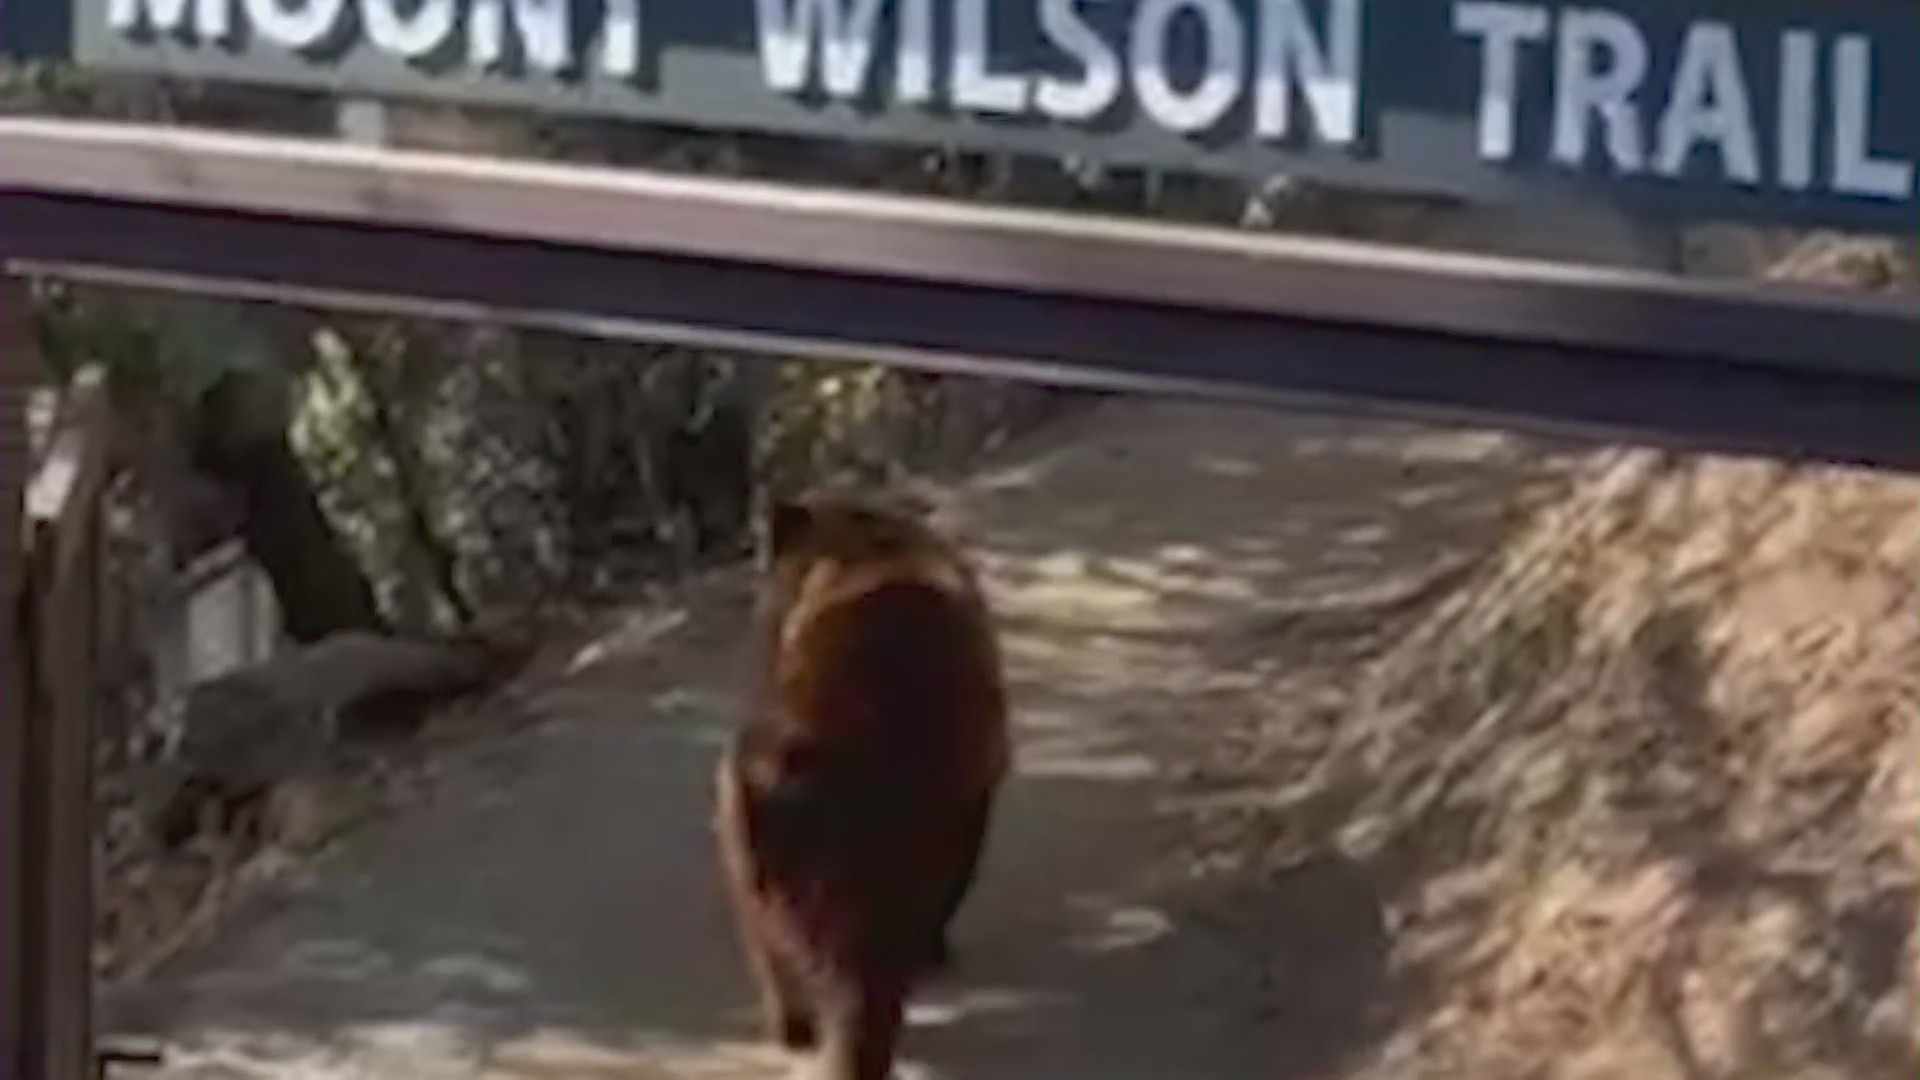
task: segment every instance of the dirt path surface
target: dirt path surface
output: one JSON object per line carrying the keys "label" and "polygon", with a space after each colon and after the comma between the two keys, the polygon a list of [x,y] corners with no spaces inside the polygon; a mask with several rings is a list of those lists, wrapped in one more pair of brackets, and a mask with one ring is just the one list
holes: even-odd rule
{"label": "dirt path surface", "polygon": [[[1299,611],[1348,610],[1359,618],[1493,540],[1526,462],[1523,450],[1491,436],[1160,403],[1118,403],[1060,426],[955,493],[1002,617],[1019,727],[1018,772],[1002,800],[981,883],[956,927],[957,968],[914,1006],[903,1076],[1152,1080],[1324,1075],[1377,1040],[1368,1008],[1388,976],[1385,920],[1365,868],[1335,860],[1297,868],[1284,880],[1200,873],[1189,852],[1190,762],[1221,749],[1208,725],[1239,710],[1286,707],[1254,699],[1264,671],[1291,662],[1268,629]],[[786,1076],[793,1063],[756,1044],[748,995],[712,867],[706,785],[716,747],[733,720],[735,644],[746,601],[738,574],[693,586],[681,602],[637,611],[520,703],[539,722],[447,752],[418,798],[354,832],[317,864],[249,904],[218,939],[103,1003],[108,1030],[161,1033],[172,1046],[168,1080],[391,1078],[756,1078]]]}

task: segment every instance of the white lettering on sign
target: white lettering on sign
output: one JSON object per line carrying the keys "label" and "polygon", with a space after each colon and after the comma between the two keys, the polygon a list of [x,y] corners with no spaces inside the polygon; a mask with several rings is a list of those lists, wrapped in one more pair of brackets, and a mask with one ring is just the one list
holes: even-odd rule
{"label": "white lettering on sign", "polygon": [[409,59],[419,59],[436,53],[450,38],[456,26],[458,12],[454,0],[419,0],[410,16],[399,11],[399,0],[361,0],[361,12],[367,38],[378,49]]}
{"label": "white lettering on sign", "polygon": [[931,0],[901,0],[896,9],[899,40],[895,64],[895,97],[904,104],[924,104],[931,101],[934,95],[934,18]]}
{"label": "white lettering on sign", "polygon": [[[1035,104],[1043,114],[1053,119],[1070,122],[1091,120],[1111,108],[1121,95],[1123,80],[1121,62],[1116,50],[1089,25],[1080,12],[1082,0],[1041,0],[1040,27],[1048,42],[1080,66],[1078,78],[1063,78],[1052,75],[1042,76],[1035,90]],[[1086,0],[1097,4],[1102,0]]]}
{"label": "white lettering on sign", "polygon": [[[474,0],[467,21],[469,63],[481,70],[499,67],[504,58],[509,9],[528,66],[554,74],[568,70],[573,64],[570,10],[566,0]],[[637,17],[637,4],[628,0],[623,4],[610,5],[606,22],[610,31],[620,20]],[[637,56],[603,56],[602,69],[612,73],[614,68],[625,66],[629,75],[637,65]],[[603,51],[616,41],[629,48],[637,44],[637,27],[617,37],[609,35],[603,42]]]}
{"label": "white lettering on sign", "polygon": [[791,93],[806,90],[816,69],[826,93],[847,99],[861,94],[868,80],[882,0],[756,0],[758,37],[763,76],[770,89]]}
{"label": "white lettering on sign", "polygon": [[244,0],[244,8],[253,31],[268,42],[290,51],[305,51],[323,43],[337,31],[347,10],[347,0]]}
{"label": "white lettering on sign", "polygon": [[[1522,115],[1528,99],[1522,88],[1529,71],[1530,45],[1554,41],[1543,84],[1551,104],[1545,127],[1547,159],[1570,169],[1590,168],[1596,131],[1604,161],[1615,173],[1677,179],[1707,168],[1732,187],[1799,192],[1822,185],[1837,193],[1894,201],[1914,197],[1914,163],[1874,151],[1873,49],[1867,36],[1837,34],[1827,51],[1823,98],[1821,36],[1805,28],[1788,28],[1764,43],[1742,41],[1733,25],[1713,19],[1687,23],[1672,41],[1656,41],[1621,13],[1596,7],[1563,9],[1557,16],[1547,6],[1499,0],[1458,0],[1453,6],[1452,30],[1478,47],[1480,54],[1475,143],[1482,160],[1505,161],[1524,155]],[[1676,58],[1665,81],[1649,80],[1655,46],[1674,46]],[[1824,161],[1817,138],[1822,127],[1831,134]],[[1773,117],[1757,116],[1756,101],[1775,109]],[[1759,80],[1770,79],[1772,94],[1755,93]]]}
{"label": "white lettering on sign", "polygon": [[1586,163],[1595,117],[1604,131],[1604,147],[1615,169],[1625,174],[1641,171],[1644,156],[1639,115],[1633,97],[1648,67],[1648,47],[1636,26],[1623,16],[1606,9],[1573,9],[1562,12],[1557,43],[1552,156],[1561,164],[1578,168]]}
{"label": "white lettering on sign", "polygon": [[1486,160],[1505,161],[1513,155],[1517,120],[1519,51],[1521,43],[1545,40],[1550,27],[1546,10],[1530,5],[1499,2],[1495,0],[1473,0],[1455,5],[1453,26],[1457,33],[1482,39],[1482,64],[1477,114],[1478,152]]}
{"label": "white lettering on sign", "polygon": [[[644,30],[641,0],[606,0],[598,40],[599,71],[616,80],[630,80],[638,74]],[[535,43],[536,31],[528,26],[534,20],[521,9],[515,9],[522,15],[518,21],[530,62],[556,73],[574,70],[575,64],[569,53],[573,36],[571,23],[552,28]],[[550,57],[547,52],[548,48],[556,50]]]}
{"label": "white lettering on sign", "polygon": [[1814,172],[1817,56],[1818,40],[1816,35],[1806,30],[1789,30],[1782,34],[1778,107],[1777,164],[1779,185],[1790,191],[1802,191],[1812,183]]}
{"label": "white lettering on sign", "polygon": [[107,21],[110,28],[123,34],[141,33],[149,30],[162,33],[179,33],[188,28],[188,13],[192,12],[191,33],[200,40],[223,41],[231,31],[231,0],[110,0],[107,9]]}
{"label": "white lettering on sign", "polygon": [[1760,163],[1751,105],[1733,29],[1722,22],[1705,21],[1693,24],[1687,31],[1666,108],[1658,125],[1653,167],[1656,172],[1669,177],[1679,176],[1692,149],[1705,142],[1717,148],[1725,176],[1740,184],[1752,187],[1761,181]]}
{"label": "white lettering on sign", "polygon": [[[1246,28],[1228,0],[1141,0],[1134,19],[1129,58],[1136,94],[1144,112],[1170,131],[1185,133],[1204,131],[1220,121],[1245,88]],[[1206,62],[1201,76],[1189,89],[1178,88],[1164,65],[1176,20],[1184,13],[1200,24]]]}
{"label": "white lettering on sign", "polygon": [[602,72],[616,79],[630,79],[638,75],[643,29],[640,0],[607,0],[600,41],[600,64]]}
{"label": "white lettering on sign", "polygon": [[[503,67],[511,29],[527,68],[555,74],[573,69],[576,59],[570,0],[107,0],[107,23],[112,30],[129,35],[155,33],[212,42],[231,39],[237,8],[254,34],[267,44],[291,51],[309,51],[335,41],[350,14],[356,14],[367,45],[406,60],[428,59],[460,41],[464,15],[465,56],[471,68],[484,71]],[[641,0],[605,0],[598,44],[600,72],[618,78],[631,78],[639,69]]]}
{"label": "white lettering on sign", "polygon": [[1326,40],[1317,39],[1299,0],[1263,0],[1254,121],[1256,135],[1267,140],[1287,136],[1295,95],[1303,96],[1320,138],[1331,145],[1350,145],[1358,136],[1362,54],[1360,0],[1329,0]]}
{"label": "white lettering on sign", "polygon": [[[1327,0],[1324,32],[1315,28],[1302,0],[1031,0],[1040,39],[1065,63],[1037,73],[1005,67],[1005,46],[993,38],[1009,0],[953,0],[944,68],[935,52],[930,0],[756,0],[762,77],[778,93],[799,93],[816,87],[835,98],[859,98],[873,93],[874,60],[888,45],[878,38],[890,12],[895,37],[894,98],[901,104],[931,105],[944,90],[944,102],[961,111],[1085,122],[1111,109],[1129,89],[1142,114],[1162,128],[1185,134],[1211,130],[1243,103],[1249,104],[1256,138],[1279,139],[1290,135],[1295,104],[1301,102],[1318,138],[1332,145],[1352,144],[1360,130],[1364,0]],[[1119,41],[1102,34],[1087,14],[1092,7],[1123,3],[1132,5]],[[1198,72],[1174,71],[1169,54],[1181,38],[1198,43]]]}
{"label": "white lettering on sign", "polygon": [[[1916,162],[1894,151],[1893,114],[1911,111],[1877,84],[1875,40],[1859,31],[1831,33],[1792,25],[1746,32],[1727,19],[1636,19],[1601,0],[1437,0],[1448,4],[1449,46],[1468,51],[1432,63],[1434,102],[1419,97],[1424,70],[1388,72],[1387,100],[1444,116],[1456,107],[1471,117],[1470,150],[1479,160],[1639,178],[1654,184],[1716,184],[1747,191],[1906,202],[1915,198]],[[1295,140],[1352,148],[1362,133],[1370,37],[1364,0],[730,0],[755,20],[753,64],[770,91],[925,110],[939,123],[952,112],[1086,124],[1108,116],[1182,135],[1203,135],[1233,123],[1236,137],[1255,144]],[[645,0],[95,0],[109,31],[132,38],[263,46],[315,59],[359,48],[418,64],[454,59],[473,72],[592,73],[627,81],[641,71]],[[1383,145],[1438,145],[1433,135],[1396,136],[1388,123]],[[1478,81],[1463,87],[1452,79],[1463,70]]]}
{"label": "white lettering on sign", "polygon": [[990,71],[991,46],[988,8],[989,0],[956,0],[954,26],[952,102],[961,109],[982,113],[1019,114],[1026,111],[1031,93],[1031,79],[1023,74]]}
{"label": "white lettering on sign", "polygon": [[1834,189],[1845,193],[1890,199],[1911,198],[1914,180],[1912,163],[1904,160],[1874,157],[1869,145],[1873,102],[1871,89],[1873,57],[1870,41],[1862,35],[1844,34],[1835,41],[1831,68],[1834,85]]}

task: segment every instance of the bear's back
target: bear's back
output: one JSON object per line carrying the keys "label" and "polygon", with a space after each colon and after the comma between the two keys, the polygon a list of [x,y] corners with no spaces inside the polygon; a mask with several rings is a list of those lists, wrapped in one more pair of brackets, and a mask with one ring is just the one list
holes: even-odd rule
{"label": "bear's back", "polygon": [[952,779],[982,782],[1005,767],[1005,691],[990,611],[970,566],[955,545],[919,522],[894,512],[843,499],[808,503],[777,524],[768,583],[769,681],[782,727],[811,743],[860,743],[898,769],[958,773]]}

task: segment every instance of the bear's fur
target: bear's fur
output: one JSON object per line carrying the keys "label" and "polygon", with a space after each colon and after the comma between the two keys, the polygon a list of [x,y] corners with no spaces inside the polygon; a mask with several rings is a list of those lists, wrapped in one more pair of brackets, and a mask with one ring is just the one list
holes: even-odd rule
{"label": "bear's fur", "polygon": [[973,571],[955,545],[911,514],[848,496],[817,496],[778,504],[770,511],[759,617],[760,651],[752,712],[723,755],[716,778],[717,828],[728,888],[772,1036],[793,1050],[817,1048],[831,1080],[882,1080],[890,1074],[906,999],[918,979],[947,960],[947,927],[973,882],[996,792],[1009,763],[1005,689],[988,607]]}

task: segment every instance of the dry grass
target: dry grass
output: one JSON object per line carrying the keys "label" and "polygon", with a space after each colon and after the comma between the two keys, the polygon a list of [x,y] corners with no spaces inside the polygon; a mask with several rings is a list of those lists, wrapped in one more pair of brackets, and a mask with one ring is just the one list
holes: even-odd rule
{"label": "dry grass", "polygon": [[1640,451],[1599,455],[1578,468],[1568,491],[1490,559],[1476,580],[1433,608],[1376,658],[1341,712],[1304,742],[1296,729],[1264,764],[1268,775],[1290,778],[1264,817],[1269,855],[1278,860],[1333,846],[1376,867],[1392,885],[1402,1021],[1371,1067],[1381,1075],[1504,1077],[1911,1077],[1919,1070],[1920,958],[1912,931],[1920,892],[1920,484],[1905,478],[1721,459],[1683,460]]}

